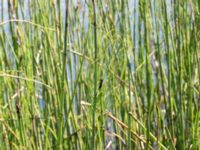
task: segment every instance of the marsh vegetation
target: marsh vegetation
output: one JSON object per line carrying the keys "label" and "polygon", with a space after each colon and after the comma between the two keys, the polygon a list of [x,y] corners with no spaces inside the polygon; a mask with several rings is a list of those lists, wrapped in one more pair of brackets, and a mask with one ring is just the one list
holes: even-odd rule
{"label": "marsh vegetation", "polygon": [[200,110],[200,41],[200,1],[196,0],[65,0],[0,0],[0,9],[0,143],[1,149],[104,149],[177,149],[181,150],[188,149],[200,149]]}

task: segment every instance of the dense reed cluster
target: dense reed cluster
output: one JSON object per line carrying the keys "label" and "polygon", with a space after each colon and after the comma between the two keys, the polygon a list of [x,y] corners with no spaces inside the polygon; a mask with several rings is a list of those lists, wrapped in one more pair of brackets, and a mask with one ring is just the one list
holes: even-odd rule
{"label": "dense reed cluster", "polygon": [[79,150],[90,149],[105,149],[109,150],[116,149],[177,149],[181,150],[188,149],[200,149],[200,29],[200,0],[194,0],[0,0],[0,6],[0,149],[75,149]]}

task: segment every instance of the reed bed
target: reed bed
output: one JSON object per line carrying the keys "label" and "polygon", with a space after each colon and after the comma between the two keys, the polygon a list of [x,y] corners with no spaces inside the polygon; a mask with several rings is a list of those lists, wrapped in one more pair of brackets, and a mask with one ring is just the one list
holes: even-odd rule
{"label": "reed bed", "polygon": [[200,106],[199,102],[200,96],[200,2],[196,0],[87,0],[51,0],[20,0],[16,1],[8,0],[0,0],[0,119],[0,141],[1,149],[104,149],[156,149],[200,149]]}

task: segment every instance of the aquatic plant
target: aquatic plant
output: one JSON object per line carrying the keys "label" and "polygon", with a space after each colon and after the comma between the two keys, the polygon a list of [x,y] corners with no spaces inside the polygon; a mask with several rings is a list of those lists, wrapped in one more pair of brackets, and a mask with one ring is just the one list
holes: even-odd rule
{"label": "aquatic plant", "polygon": [[16,1],[2,0],[0,4],[0,113],[0,141],[1,149],[199,149],[200,141],[199,109],[200,89],[200,32],[199,28],[200,22],[200,2],[195,0],[148,0],[108,0],[79,0],[75,1],[71,0],[20,0]]}

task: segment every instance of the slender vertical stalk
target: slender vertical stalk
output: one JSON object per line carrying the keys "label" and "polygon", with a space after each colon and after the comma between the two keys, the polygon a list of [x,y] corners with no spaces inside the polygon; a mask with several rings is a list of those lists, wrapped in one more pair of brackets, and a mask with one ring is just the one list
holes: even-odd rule
{"label": "slender vertical stalk", "polygon": [[167,62],[168,72],[167,76],[168,80],[168,95],[169,107],[168,111],[169,116],[170,130],[172,138],[174,138],[174,130],[173,115],[173,107],[171,95],[171,60],[172,56],[171,58],[171,53],[169,45],[169,33],[168,29],[169,27],[169,23],[167,15],[167,8],[166,1],[164,0],[163,3],[164,15],[165,25],[164,23],[165,29],[165,37],[166,41],[167,57]]}
{"label": "slender vertical stalk", "polygon": [[148,28],[147,18],[147,14],[146,10],[147,6],[145,5],[147,5],[147,1],[145,0],[143,2],[144,19],[143,17],[144,21],[144,46],[146,53],[146,86],[147,90],[146,97],[147,103],[146,101],[147,105],[147,112],[146,117],[147,117],[146,121],[147,131],[146,133],[147,141],[145,149],[149,149],[150,143],[150,137],[151,121],[151,98],[152,92],[151,79],[152,81],[151,76],[150,63],[149,58],[148,56],[150,52],[149,53],[148,38],[148,32],[147,28]]}
{"label": "slender vertical stalk", "polygon": [[96,18],[96,13],[95,2],[96,1],[92,0],[93,12],[93,26],[94,42],[94,49],[95,47],[94,52],[94,80],[93,78],[94,82],[94,92],[93,107],[92,123],[92,145],[93,149],[97,149],[95,147],[95,132],[96,134],[95,130],[96,132],[95,125],[95,115],[96,111],[97,95],[97,70],[98,72],[97,67],[97,58],[98,54],[97,39]]}
{"label": "slender vertical stalk", "polygon": [[[68,18],[69,12],[68,14],[69,4],[69,0],[66,0],[66,5],[65,16],[65,20],[64,37],[64,49],[62,61],[62,80],[61,80],[62,82],[61,87],[62,91],[61,95],[59,113],[58,115],[59,119],[59,132],[58,139],[59,149],[62,149],[62,143],[64,130],[63,126],[65,121],[68,122],[67,121],[68,118],[64,118],[62,114],[63,114],[63,109],[65,113],[65,115],[67,114],[67,110],[66,95],[66,91],[65,82],[67,79],[67,74],[66,70],[67,66],[66,58],[67,54],[67,49],[68,43],[67,45],[68,40],[67,35],[68,37]],[[65,120],[64,122],[64,119],[67,119]],[[67,125],[67,123],[65,124]],[[68,127],[67,128],[68,130]]]}
{"label": "slender vertical stalk", "polygon": [[184,101],[182,94],[182,79],[183,75],[182,74],[183,72],[182,67],[183,69],[182,62],[183,52],[182,52],[181,35],[181,22],[180,5],[180,0],[179,0],[176,2],[175,3],[174,9],[175,13],[175,21],[176,25],[175,32],[177,48],[178,70],[177,82],[178,84],[178,93],[177,98],[178,106],[180,113],[178,118],[180,126],[179,131],[178,129],[179,133],[177,144],[177,148],[181,149],[185,149],[185,132],[184,128],[185,124],[184,117],[184,104],[183,99]]}
{"label": "slender vertical stalk", "polygon": [[130,70],[131,67],[129,63],[129,71],[130,71],[128,76],[129,82],[129,100],[128,115],[128,130],[129,128],[128,133],[128,148],[131,149],[131,117],[129,113],[130,111],[131,113],[131,68]]}

